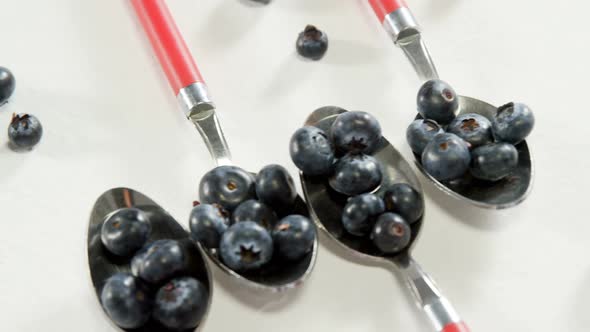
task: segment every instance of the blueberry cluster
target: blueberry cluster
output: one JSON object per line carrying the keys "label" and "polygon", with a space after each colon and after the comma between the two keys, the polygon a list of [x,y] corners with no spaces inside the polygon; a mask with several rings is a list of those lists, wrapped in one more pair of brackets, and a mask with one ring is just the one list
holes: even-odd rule
{"label": "blueberry cluster", "polygon": [[221,261],[232,270],[240,272],[255,271],[275,262],[287,263],[299,260],[311,251],[316,239],[316,231],[311,221],[303,215],[292,214],[297,198],[297,194],[293,179],[285,168],[279,165],[267,165],[256,176],[236,166],[220,166],[208,172],[200,181],[199,192],[201,203],[196,205],[190,213],[190,228],[192,238],[206,248],[218,252]]}
{"label": "blueberry cluster", "polygon": [[188,254],[181,244],[175,240],[165,239],[149,242],[151,227],[148,215],[142,210],[135,208],[122,208],[107,216],[101,228],[101,241],[105,248],[112,254],[121,258],[130,258],[131,273],[117,273],[111,276],[105,281],[101,291],[101,305],[115,324],[126,329],[140,328],[152,318],[168,330],[180,331],[197,327],[206,310],[208,299],[208,290],[198,279],[187,276]]}
{"label": "blueberry cluster", "polygon": [[417,96],[418,111],[422,117],[409,124],[406,134],[407,141],[414,153],[421,157],[422,166],[430,175],[440,181],[449,181],[458,179],[468,174],[478,179],[489,181],[499,181],[511,173],[518,166],[518,152],[516,148],[532,131],[534,124],[534,117],[530,108],[523,103],[510,103],[500,107],[492,119],[473,113],[457,114],[459,107],[459,100],[453,88],[446,82],[439,80],[430,80],[422,85]]}

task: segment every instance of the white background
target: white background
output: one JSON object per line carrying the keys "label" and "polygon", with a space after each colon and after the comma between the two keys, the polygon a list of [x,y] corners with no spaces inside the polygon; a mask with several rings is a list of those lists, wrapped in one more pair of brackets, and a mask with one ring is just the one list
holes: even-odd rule
{"label": "white background", "polygon": [[[128,186],[149,195],[186,226],[198,179],[213,165],[197,131],[183,117],[126,0],[0,1],[0,64],[15,72],[18,87],[10,103],[0,108],[0,127],[7,128],[12,112],[29,112],[39,117],[46,130],[41,144],[31,153],[15,153],[5,147],[6,135],[0,135],[0,317],[1,331],[113,331],[103,315],[90,285],[85,248],[87,221],[95,198],[111,187]],[[420,175],[427,195],[427,220],[414,254],[435,279],[474,331],[556,331],[583,332],[590,330],[590,222],[588,214],[590,151],[589,81],[590,37],[589,3],[580,0],[538,1],[412,0],[412,6],[442,77],[453,84],[460,94],[479,97],[495,104],[516,100],[529,103],[536,113],[537,126],[529,140],[537,171],[533,193],[522,205],[503,212],[481,210],[445,197]],[[420,83],[402,53],[392,45],[365,0],[275,0],[269,6],[253,6],[244,0],[169,0],[169,5],[200,65],[215,100],[236,163],[254,172],[268,163],[281,163],[296,173],[287,151],[290,135],[314,108],[331,104],[372,112],[380,121],[388,138],[409,158],[404,129],[415,114],[415,94]],[[213,306],[205,326],[205,331],[318,331],[431,331],[394,272],[349,261],[324,240],[313,276],[303,288],[280,296],[257,294],[236,287],[217,270]],[[331,45],[325,58],[319,62],[306,62],[295,56],[294,39],[307,23],[314,23],[328,33]]]}

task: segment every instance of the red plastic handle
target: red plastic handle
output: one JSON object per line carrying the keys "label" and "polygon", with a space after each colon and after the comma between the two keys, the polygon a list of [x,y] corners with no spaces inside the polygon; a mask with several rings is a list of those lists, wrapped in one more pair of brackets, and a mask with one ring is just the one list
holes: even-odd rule
{"label": "red plastic handle", "polygon": [[134,9],[152,45],[162,67],[175,94],[178,94],[179,90],[187,86],[197,82],[203,82],[202,77],[190,52],[167,7],[164,0],[131,0]]}
{"label": "red plastic handle", "polygon": [[460,323],[452,323],[445,326],[441,332],[470,332],[470,331],[466,324],[462,322],[458,322]]}
{"label": "red plastic handle", "polygon": [[406,4],[405,0],[368,0],[372,7],[380,22],[382,22],[387,15],[403,7],[407,8],[407,4]]}

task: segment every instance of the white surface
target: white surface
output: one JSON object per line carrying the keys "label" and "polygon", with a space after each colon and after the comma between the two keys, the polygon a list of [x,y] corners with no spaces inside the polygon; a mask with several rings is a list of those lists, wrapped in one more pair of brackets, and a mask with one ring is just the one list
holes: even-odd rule
{"label": "white surface", "polygon": [[[31,112],[40,118],[46,131],[42,143],[31,153],[13,153],[5,147],[6,137],[0,139],[0,319],[3,331],[111,331],[90,286],[85,248],[87,219],[95,199],[108,188],[127,185],[150,196],[186,225],[198,178],[213,166],[197,132],[183,117],[126,1],[18,1],[0,0],[0,64],[13,70],[19,83],[10,104],[0,109],[0,127],[7,127],[11,112]],[[475,209],[443,196],[420,176],[427,194],[427,221],[414,255],[434,277],[474,332],[497,331],[552,331],[587,332],[590,328],[590,272],[587,209],[589,196],[588,87],[590,48],[589,3],[577,0],[552,1],[518,1],[416,0],[411,3],[440,72],[461,94],[479,96],[497,105],[515,99],[529,103],[536,112],[537,126],[529,141],[536,160],[537,173],[533,195],[519,207],[500,212]],[[364,0],[275,0],[267,7],[253,7],[240,0],[169,0],[169,4],[212,91],[235,161],[253,171],[269,163],[280,163],[296,171],[288,156],[288,139],[312,109],[330,104],[373,112],[380,120],[386,136],[410,158],[404,139],[405,128],[414,115],[418,80],[401,52],[392,45]],[[401,283],[388,270],[359,265],[334,254],[323,242],[313,277],[302,289],[280,296],[256,295],[236,288],[217,271],[213,305],[205,331],[372,331],[431,331]],[[322,62],[305,62],[294,55],[294,39],[307,23],[315,23],[329,34],[331,46]]]}

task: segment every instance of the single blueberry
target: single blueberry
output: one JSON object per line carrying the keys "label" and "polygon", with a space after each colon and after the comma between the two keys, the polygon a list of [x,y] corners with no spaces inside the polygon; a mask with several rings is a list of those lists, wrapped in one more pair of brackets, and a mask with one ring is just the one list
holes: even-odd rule
{"label": "single blueberry", "polygon": [[117,273],[107,279],[101,291],[101,303],[105,311],[114,323],[124,329],[134,329],[143,326],[148,320],[151,314],[153,304],[146,286],[132,275],[127,273]]}
{"label": "single blueberry", "polygon": [[419,155],[421,155],[423,151],[426,146],[437,134],[444,133],[444,131],[435,121],[426,119],[419,119],[414,121],[413,121],[407,129],[406,134],[406,138],[413,152]]}
{"label": "single blueberry", "polygon": [[252,174],[236,166],[218,166],[204,175],[199,184],[199,194],[202,203],[211,204],[219,204],[225,209],[231,212],[241,203],[249,199],[255,199],[255,179]]}
{"label": "single blueberry", "polygon": [[151,225],[145,212],[135,208],[122,208],[109,215],[104,222],[101,228],[101,240],[104,246],[112,253],[119,256],[128,256],[133,254],[144,246],[150,236],[151,230]]}
{"label": "single blueberry", "polygon": [[223,235],[220,244],[220,255],[222,260],[230,269],[238,271],[246,271],[260,268],[271,260],[273,253],[273,242],[270,234],[266,229],[254,222],[250,221],[233,224]]}
{"label": "single blueberry", "polygon": [[170,281],[160,288],[156,294],[153,313],[153,317],[164,326],[172,330],[179,331],[193,329],[201,322],[206,311],[208,303],[208,289],[199,281],[190,277],[182,277]]}
{"label": "single blueberry", "polygon": [[272,233],[273,242],[278,253],[283,257],[289,260],[297,260],[303,257],[312,250],[316,237],[316,229],[309,219],[300,215],[290,215],[280,220],[280,221],[275,227]]}
{"label": "single blueberry", "polygon": [[257,175],[255,187],[256,189],[256,194],[259,200],[277,211],[290,211],[296,199],[297,195],[295,184],[293,179],[286,169],[282,166],[273,164],[264,167]]}
{"label": "single blueberry", "polygon": [[43,132],[43,128],[39,120],[35,116],[27,114],[13,114],[11,122],[8,128],[8,136],[13,148],[18,150],[23,149],[30,149],[40,142]]}
{"label": "single blueberry", "polygon": [[494,136],[497,141],[509,143],[516,145],[524,140],[530,133],[534,127],[535,119],[532,110],[527,105],[520,103],[509,103],[499,108],[492,122],[492,128]]}
{"label": "single blueberry", "polygon": [[0,67],[0,105],[4,104],[10,97],[13,93],[15,89],[15,78],[11,71],[4,67]]}
{"label": "single blueberry", "polygon": [[424,118],[433,120],[442,125],[448,124],[455,118],[459,105],[459,100],[453,88],[447,83],[438,79],[434,79],[426,82],[421,86],[417,96],[418,111]]}
{"label": "single blueberry", "polygon": [[185,254],[180,244],[174,240],[164,239],[166,240],[158,240],[148,244],[137,253],[133,258],[131,264],[131,268],[134,275],[152,284],[159,284],[185,270],[186,266],[186,259]]}
{"label": "single blueberry", "polygon": [[406,221],[398,214],[388,212],[383,214],[378,218],[371,234],[371,238],[373,242],[380,251],[386,254],[394,254],[399,252],[406,248],[409,244],[411,239],[411,229]]}
{"label": "single blueberry", "polygon": [[477,178],[490,181],[497,181],[505,177],[513,171],[518,166],[518,151],[513,145],[506,143],[495,143],[476,148],[472,152],[472,162],[470,170],[472,175]]}
{"label": "single blueberry", "polygon": [[473,113],[469,113],[465,114],[462,114],[455,118],[448,126],[447,131],[458,136],[470,144],[472,148],[487,144],[493,142],[493,138],[491,126],[491,122],[486,118],[481,115]]}
{"label": "single blueberry", "polygon": [[290,141],[290,155],[295,165],[305,174],[310,176],[325,175],[331,172],[334,162],[334,149],[325,132],[318,128],[310,126],[306,126],[297,130],[293,135]]}
{"label": "single blueberry", "polygon": [[436,179],[440,181],[452,180],[460,177],[468,170],[471,159],[470,152],[467,143],[456,135],[449,133],[444,133],[436,136],[426,147],[422,155],[422,165],[427,172]]}
{"label": "single blueberry", "polygon": [[314,60],[320,60],[325,54],[327,50],[328,46],[328,38],[326,34],[312,25],[307,25],[304,30],[299,35],[296,42],[296,49],[299,54],[304,57]]}
{"label": "single blueberry", "polygon": [[385,212],[385,205],[382,199],[376,195],[372,194],[363,194],[353,197],[348,200],[342,212],[342,222],[344,227],[348,233],[358,236],[364,236],[370,233],[375,223],[378,216]]}
{"label": "single blueberry", "polygon": [[194,207],[191,212],[189,221],[191,236],[194,240],[199,242],[205,247],[210,249],[219,247],[219,242],[223,233],[227,230],[229,223],[229,213],[219,205],[215,204],[201,204]]}
{"label": "single blueberry", "polygon": [[263,203],[256,200],[249,200],[240,204],[234,211],[232,215],[232,219],[233,223],[235,223],[247,221],[251,221],[255,222],[266,229],[270,231],[278,221],[278,217],[272,209]]}
{"label": "single blueberry", "polygon": [[419,218],[423,215],[424,209],[424,202],[422,197],[418,191],[407,183],[397,183],[388,188],[384,196],[385,206],[388,211],[398,214],[411,224],[419,220]]}
{"label": "single blueberry", "polygon": [[333,123],[331,127],[330,134],[333,143],[338,151],[358,153],[369,153],[374,151],[382,135],[380,124],[375,117],[368,113],[359,111],[351,111],[339,115]]}
{"label": "single blueberry", "polygon": [[349,196],[353,196],[372,191],[380,185],[382,178],[382,174],[381,167],[378,160],[371,156],[362,154],[347,154],[338,161],[334,171],[329,180],[330,185],[335,191]]}

